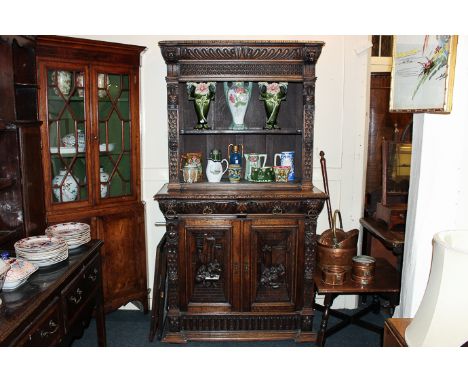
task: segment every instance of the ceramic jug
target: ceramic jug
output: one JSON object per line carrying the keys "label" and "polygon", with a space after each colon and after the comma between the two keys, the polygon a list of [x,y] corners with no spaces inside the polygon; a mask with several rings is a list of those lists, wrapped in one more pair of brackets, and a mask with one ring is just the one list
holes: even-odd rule
{"label": "ceramic jug", "polygon": [[[228,162],[225,158],[221,161],[216,161],[209,159],[208,162],[206,169],[206,175],[208,179],[208,182],[220,182],[222,177],[226,172],[228,169]],[[222,164],[224,162],[226,163],[226,167],[223,171],[223,167]]]}
{"label": "ceramic jug", "polygon": [[274,159],[274,166],[277,166],[277,158],[281,159],[280,160],[280,166],[288,166],[290,167],[290,171],[288,177],[288,181],[294,181],[295,179],[294,162],[295,152],[293,151],[286,151],[279,153],[275,154]]}
{"label": "ceramic jug", "polygon": [[[254,168],[261,168],[265,166],[267,158],[267,154],[249,153],[251,154],[244,154],[246,161],[245,175],[244,178],[249,181],[251,180],[251,169]],[[262,161],[262,157],[263,159],[263,164]]]}

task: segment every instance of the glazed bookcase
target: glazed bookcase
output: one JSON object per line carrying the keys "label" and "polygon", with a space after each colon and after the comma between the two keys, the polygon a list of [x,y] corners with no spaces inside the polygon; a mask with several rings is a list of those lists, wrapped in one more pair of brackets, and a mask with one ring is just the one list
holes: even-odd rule
{"label": "glazed bookcase", "polygon": [[37,40],[37,64],[39,83],[39,113],[44,122],[42,128],[44,189],[47,221],[48,225],[66,221],[82,221],[90,224],[93,238],[104,240],[102,252],[105,307],[107,311],[115,309],[131,301],[137,301],[144,310],[148,309],[146,278],[146,259],[144,225],[144,212],[140,188],[139,70],[140,58],[143,47],[55,36],[39,36]]}
{"label": "glazed bookcase", "polygon": [[[159,45],[167,67],[167,93],[169,182],[155,195],[166,221],[166,233],[158,248],[157,258],[162,260],[155,273],[154,298],[150,338],[157,334],[167,342],[184,342],[188,340],[238,340],[293,339],[297,341],[315,341],[316,335],[312,330],[313,316],[313,274],[315,270],[316,230],[317,219],[327,196],[312,185],[312,158],[315,100],[315,67],[324,43],[309,41],[161,41]],[[272,166],[273,154],[285,151],[295,151],[296,181],[284,183],[256,183],[245,181],[232,185],[225,177],[218,183],[208,183],[205,176],[200,183],[184,183],[180,170],[182,154],[189,152],[201,152],[204,173],[209,152],[214,148],[222,150],[223,158],[227,157],[227,145],[243,144],[245,153],[264,153],[268,155],[267,166]],[[253,82],[253,91],[244,121],[246,130],[230,130],[231,118],[223,90],[224,81]],[[265,130],[265,108],[259,97],[259,81],[288,82],[287,98],[282,104],[278,119],[279,129]],[[194,130],[197,120],[194,108],[187,95],[187,82],[216,82],[216,93],[208,115],[209,130]]]}

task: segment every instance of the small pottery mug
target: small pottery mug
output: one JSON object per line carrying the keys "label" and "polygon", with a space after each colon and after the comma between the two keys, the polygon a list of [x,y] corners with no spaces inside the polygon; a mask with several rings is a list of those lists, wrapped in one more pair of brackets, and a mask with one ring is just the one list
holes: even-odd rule
{"label": "small pottery mug", "polygon": [[241,165],[237,164],[229,164],[228,170],[228,174],[230,182],[233,183],[237,183],[240,181],[241,177],[241,172],[242,168]]}
{"label": "small pottery mug", "polygon": [[280,166],[290,166],[290,171],[288,177],[288,181],[294,181],[295,179],[295,175],[294,162],[295,152],[293,151],[283,151],[283,152],[275,154],[274,159],[274,166],[278,165],[277,164],[277,158],[281,159],[280,160]]}
{"label": "small pottery mug", "polygon": [[273,167],[263,167],[261,168],[251,168],[251,181],[256,182],[272,182],[275,178],[274,172],[272,168]]}
{"label": "small pottery mug", "polygon": [[278,182],[287,182],[288,180],[288,175],[290,171],[290,166],[274,166],[273,169],[274,169],[275,177],[275,181]]}
{"label": "small pottery mug", "polygon": [[181,170],[183,174],[183,178],[184,182],[189,183],[193,183],[198,181],[198,169],[196,165],[192,164],[188,164],[184,166]]}
{"label": "small pottery mug", "polygon": [[194,165],[196,166],[198,170],[198,174],[196,182],[201,182],[202,180],[202,175],[203,171],[202,166],[202,153],[200,152],[186,152],[188,153],[181,154],[181,160],[180,164],[181,168],[188,165],[190,166]]}

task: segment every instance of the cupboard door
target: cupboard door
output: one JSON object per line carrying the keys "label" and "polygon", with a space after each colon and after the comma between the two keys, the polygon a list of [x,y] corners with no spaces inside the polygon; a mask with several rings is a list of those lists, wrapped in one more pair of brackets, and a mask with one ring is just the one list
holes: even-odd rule
{"label": "cupboard door", "polygon": [[180,260],[180,269],[186,274],[181,276],[181,282],[185,281],[185,286],[181,285],[181,309],[193,312],[226,312],[239,309],[240,295],[240,244],[240,222],[232,219],[217,218],[207,219],[183,219],[181,223]]}
{"label": "cupboard door", "polygon": [[143,208],[138,208],[98,217],[98,237],[105,242],[101,250],[103,274],[103,292],[106,311],[116,309],[130,301],[140,301],[143,305],[144,310],[147,311],[148,307],[146,267]]}
{"label": "cupboard door", "polygon": [[139,192],[139,188],[135,181],[138,171],[138,143],[139,139],[138,132],[138,76],[132,70],[124,68],[116,68],[98,67],[93,69],[93,76],[95,84],[93,97],[96,110],[95,115],[95,130],[94,136],[98,141],[99,148],[97,162],[99,166],[96,175],[96,183],[100,185],[96,196],[100,202],[114,202],[115,198],[124,199],[134,199]]}
{"label": "cupboard door", "polygon": [[46,205],[57,210],[67,208],[66,204],[74,203],[76,207],[91,204],[89,181],[91,170],[87,155],[90,150],[88,137],[89,133],[89,123],[88,116],[89,102],[87,96],[88,82],[88,72],[85,66],[70,64],[47,63],[41,62],[39,66],[40,80],[40,117],[45,122],[42,137],[45,150],[43,164],[46,182]]}
{"label": "cupboard door", "polygon": [[243,266],[244,270],[243,307],[244,311],[294,311],[299,302],[298,298],[301,285],[302,285],[300,271],[303,261],[303,248],[304,224],[302,220],[293,218],[280,219],[259,218],[245,221],[243,234],[244,240]]}

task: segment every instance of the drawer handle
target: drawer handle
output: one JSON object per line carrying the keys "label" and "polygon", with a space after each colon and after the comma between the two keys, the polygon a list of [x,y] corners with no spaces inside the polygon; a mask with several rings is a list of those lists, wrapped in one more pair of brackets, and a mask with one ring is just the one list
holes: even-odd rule
{"label": "drawer handle", "polygon": [[82,293],[83,293],[81,289],[79,288],[77,288],[76,293],[78,296],[79,297],[74,296],[70,296],[68,300],[75,304],[79,304],[82,298]]}
{"label": "drawer handle", "polygon": [[93,271],[94,272],[93,274],[89,274],[88,277],[92,282],[95,282],[97,278],[98,271],[95,267]]}
{"label": "drawer handle", "polygon": [[49,328],[53,330],[48,331],[44,330],[41,330],[40,335],[41,338],[45,338],[55,333],[56,333],[59,328],[58,324],[56,323],[52,320],[50,320],[49,323]]}
{"label": "drawer handle", "polygon": [[213,212],[213,211],[209,206],[205,206],[203,210],[203,214],[205,215],[214,213]]}
{"label": "drawer handle", "polygon": [[275,214],[282,214],[283,210],[282,212],[282,208],[277,205],[275,205],[275,207],[273,209],[272,213]]}

